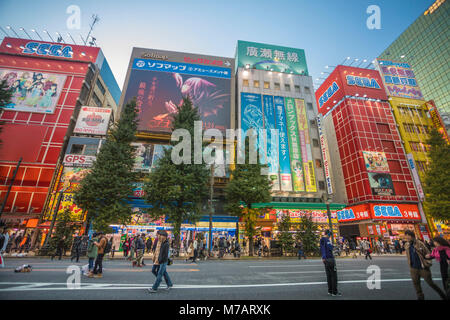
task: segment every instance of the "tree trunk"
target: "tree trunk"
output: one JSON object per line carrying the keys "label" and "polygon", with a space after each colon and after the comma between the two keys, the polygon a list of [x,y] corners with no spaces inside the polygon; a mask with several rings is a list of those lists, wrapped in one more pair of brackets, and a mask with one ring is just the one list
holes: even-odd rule
{"label": "tree trunk", "polygon": [[177,256],[179,256],[180,252],[180,247],[181,238],[180,240],[181,226],[181,222],[177,222],[179,221],[175,222],[173,226],[174,226],[174,236],[175,242],[174,246],[177,252]]}
{"label": "tree trunk", "polygon": [[249,239],[249,256],[253,256],[253,247],[254,249],[253,242],[253,236],[250,236]]}

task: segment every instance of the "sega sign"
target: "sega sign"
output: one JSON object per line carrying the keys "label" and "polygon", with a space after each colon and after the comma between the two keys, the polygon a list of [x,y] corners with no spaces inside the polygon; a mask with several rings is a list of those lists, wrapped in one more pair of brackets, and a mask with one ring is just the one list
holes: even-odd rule
{"label": "sega sign", "polygon": [[346,76],[347,84],[351,86],[353,85],[361,87],[364,87],[376,89],[381,89],[381,88],[377,82],[376,79],[372,78],[362,77],[348,75]]}
{"label": "sega sign", "polygon": [[401,219],[410,219],[419,220],[421,219],[419,211],[417,205],[400,204],[396,205],[373,205],[373,214],[374,219],[384,219],[388,218]]}
{"label": "sega sign", "polygon": [[352,209],[344,209],[346,210],[337,211],[337,217],[338,221],[345,221],[352,220],[356,219],[355,215]]}
{"label": "sega sign", "polygon": [[65,46],[57,44],[44,43],[34,42],[29,42],[25,44],[22,53],[27,54],[36,54],[44,56],[62,57],[67,58],[73,58],[73,50],[71,46]]}
{"label": "sega sign", "polygon": [[319,99],[319,107],[323,107],[321,106],[336,93],[339,89],[339,87],[336,82],[333,82],[333,83],[323,94]]}

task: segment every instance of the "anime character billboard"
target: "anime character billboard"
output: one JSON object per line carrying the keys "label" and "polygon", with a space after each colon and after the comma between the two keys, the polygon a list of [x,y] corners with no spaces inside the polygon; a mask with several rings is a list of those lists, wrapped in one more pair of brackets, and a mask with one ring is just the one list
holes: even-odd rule
{"label": "anime character billboard", "polygon": [[4,108],[14,111],[18,111],[42,113],[54,113],[55,107],[57,103],[66,79],[65,75],[27,71],[8,69],[0,69],[0,81],[6,81],[8,88],[12,89],[12,94],[11,103],[7,104]]}
{"label": "anime character billboard", "polygon": [[177,106],[181,106],[184,97],[190,97],[194,106],[198,107],[204,129],[215,128],[224,131],[230,127],[231,117],[231,70],[227,68],[164,61],[145,59],[135,59],[133,65],[126,90],[124,104],[136,96],[139,115],[138,131],[163,132],[171,132],[172,115],[177,112]]}

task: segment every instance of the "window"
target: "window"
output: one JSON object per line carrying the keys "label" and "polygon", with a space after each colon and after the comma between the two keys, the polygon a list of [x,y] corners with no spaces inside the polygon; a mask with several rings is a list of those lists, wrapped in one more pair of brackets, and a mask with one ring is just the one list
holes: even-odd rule
{"label": "window", "polygon": [[384,151],[394,153],[396,152],[395,145],[393,141],[385,140],[381,140],[383,149]]}
{"label": "window", "polygon": [[289,84],[285,84],[285,91],[291,91],[290,85]]}
{"label": "window", "polygon": [[70,154],[80,155],[83,154],[84,145],[77,144],[73,144],[71,148],[71,150]]}
{"label": "window", "polygon": [[264,81],[264,89],[270,89],[270,82]]}
{"label": "window", "polygon": [[307,107],[309,111],[310,109],[312,112],[313,108],[313,104],[311,103],[307,103]]}
{"label": "window", "polygon": [[101,101],[95,93],[93,95],[94,104],[95,103],[97,107],[102,107],[102,103]]}
{"label": "window", "polygon": [[321,190],[325,190],[325,182],[323,181],[318,181],[320,191]]}
{"label": "window", "polygon": [[97,153],[98,146],[94,144],[88,144],[84,146],[86,147],[85,148],[83,154],[86,155],[95,156]]}
{"label": "window", "polygon": [[97,79],[96,84],[97,82],[97,87],[99,88],[103,95],[104,95],[106,90],[105,89],[100,80],[101,79]]}
{"label": "window", "polygon": [[304,89],[306,94],[311,94],[311,91],[309,87],[305,86]]}
{"label": "window", "polygon": [[260,86],[260,85],[259,81],[255,80],[253,83],[253,84],[255,88],[259,88]]}
{"label": "window", "polygon": [[299,92],[301,92],[300,87],[299,85],[295,85],[294,88],[295,92],[301,93]]}
{"label": "window", "polygon": [[320,159],[316,159],[315,161],[316,165],[316,168],[322,168],[322,163]]}
{"label": "window", "polygon": [[314,127],[315,125],[316,127],[316,121],[314,120],[310,120],[310,125]]}
{"label": "window", "polygon": [[249,85],[249,80],[248,79],[244,79],[243,81],[243,85],[244,87],[248,87]]}
{"label": "window", "polygon": [[319,141],[318,140],[313,138],[312,140],[313,144],[313,147],[319,147]]}
{"label": "window", "polygon": [[378,132],[380,133],[389,134],[390,132],[389,125],[387,124],[377,123],[376,126],[377,124]]}
{"label": "window", "polygon": [[274,85],[274,89],[276,90],[280,90],[280,83],[275,82]]}

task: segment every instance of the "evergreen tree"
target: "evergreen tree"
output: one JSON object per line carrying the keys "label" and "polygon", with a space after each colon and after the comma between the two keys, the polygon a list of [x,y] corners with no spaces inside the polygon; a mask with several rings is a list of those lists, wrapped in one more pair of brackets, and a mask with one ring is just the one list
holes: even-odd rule
{"label": "evergreen tree", "polygon": [[318,228],[317,224],[313,222],[312,218],[309,216],[305,216],[301,218],[301,219],[295,236],[296,240],[301,242],[303,246],[303,251],[306,253],[310,253],[314,254],[318,253],[319,249],[319,243],[320,237],[317,232]]}
{"label": "evergreen tree", "polygon": [[425,209],[433,218],[444,221],[450,220],[450,146],[437,129],[433,128],[430,133],[430,137],[427,142],[430,146],[428,156],[430,159],[428,169],[425,174],[424,185],[425,200],[424,205]]}
{"label": "evergreen tree", "polygon": [[[158,160],[156,166],[149,174],[145,180],[144,187],[146,201],[154,207],[147,211],[151,217],[157,219],[164,215],[173,226],[176,247],[180,248],[180,239],[181,225],[185,220],[190,223],[194,223],[198,221],[202,214],[202,204],[208,195],[208,185],[210,172],[205,164],[194,164],[194,121],[200,121],[198,108],[193,106],[190,98],[184,98],[182,105],[177,108],[177,113],[173,114],[172,131],[179,129],[184,129],[188,131],[190,135],[190,163],[185,163],[175,164],[171,158],[172,150],[168,148],[165,149],[162,158]],[[180,156],[182,156],[189,150],[181,150]],[[171,142],[173,147],[178,142]]]}
{"label": "evergreen tree", "polygon": [[64,247],[66,250],[70,248],[72,243],[72,237],[74,233],[75,228],[71,219],[71,214],[70,209],[66,208],[63,212],[59,214],[58,218],[57,218],[55,230],[49,242],[49,253],[56,252],[56,251],[59,240],[64,238]]}
{"label": "evergreen tree", "polygon": [[128,224],[131,219],[131,207],[127,202],[128,196],[132,195],[132,184],[136,179],[136,173],[133,172],[135,152],[134,147],[130,144],[134,141],[137,127],[137,112],[135,98],[125,105],[118,123],[113,126],[93,165],[92,169],[81,182],[79,188],[75,193],[74,198],[77,205],[87,212],[87,221],[93,224],[94,230],[108,232],[110,223]]}
{"label": "evergreen tree", "polygon": [[271,208],[254,208],[252,204],[259,203],[266,203],[271,201],[271,183],[266,175],[261,175],[261,169],[269,167],[266,165],[262,165],[259,160],[259,154],[257,164],[251,164],[249,157],[249,146],[250,136],[245,139],[245,159],[244,164],[237,163],[234,170],[231,173],[231,178],[225,190],[227,201],[226,209],[230,212],[242,218],[245,223],[245,234],[249,239],[249,255],[253,257],[253,238],[256,234],[256,221],[258,217],[267,213]]}
{"label": "evergreen tree", "polygon": [[278,240],[281,242],[282,250],[285,254],[290,253],[293,251],[294,245],[294,240],[292,234],[289,232],[291,229],[292,224],[290,218],[289,214],[286,214],[282,216],[281,220],[278,224],[278,231],[281,231],[278,235]]}

